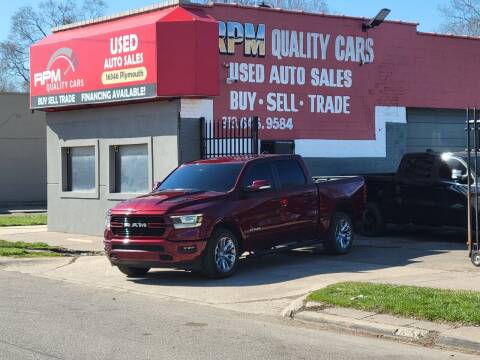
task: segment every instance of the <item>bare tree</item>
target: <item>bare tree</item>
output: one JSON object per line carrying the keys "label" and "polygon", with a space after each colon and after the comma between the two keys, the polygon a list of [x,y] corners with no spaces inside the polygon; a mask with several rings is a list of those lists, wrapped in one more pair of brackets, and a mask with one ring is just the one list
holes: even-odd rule
{"label": "bare tree", "polygon": [[[317,12],[328,12],[328,6],[325,0],[264,0],[266,1],[258,0],[226,0],[218,2],[231,3],[235,3],[243,5],[250,5],[252,6],[262,4],[269,5],[275,8],[291,9],[308,11]],[[197,3],[208,3],[208,0],[198,0]]]}
{"label": "bare tree", "polygon": [[444,32],[461,35],[480,35],[480,0],[450,0],[449,4],[445,6],[440,6],[439,9],[443,16],[444,20],[441,30]]}
{"label": "bare tree", "polygon": [[85,19],[101,16],[104,12],[106,8],[106,4],[104,0],[85,0],[81,1],[69,0],[47,0],[39,3],[37,7],[27,6],[20,7],[11,17],[11,24],[9,34],[6,40],[0,42],[0,62],[2,65],[2,77],[0,77],[0,90],[4,87],[11,88],[12,84],[16,90],[23,91],[27,91],[30,79],[29,74],[29,49],[31,45],[49,34],[52,27],[64,25]]}
{"label": "bare tree", "polygon": [[10,80],[8,76],[6,76],[6,70],[2,63],[1,65],[0,63],[0,92],[10,92],[17,91],[17,89],[14,83]]}

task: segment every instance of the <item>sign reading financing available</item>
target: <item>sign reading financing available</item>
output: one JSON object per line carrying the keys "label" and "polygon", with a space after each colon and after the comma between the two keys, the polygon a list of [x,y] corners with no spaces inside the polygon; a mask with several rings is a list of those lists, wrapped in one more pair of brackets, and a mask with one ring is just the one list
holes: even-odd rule
{"label": "sign reading financing available", "polygon": [[115,102],[156,97],[156,60],[155,27],[149,25],[111,33],[93,32],[89,35],[85,35],[85,30],[81,29],[65,32],[67,37],[60,32],[40,42],[31,48],[31,81],[30,85],[31,101],[31,108],[53,108],[86,104]]}
{"label": "sign reading financing available", "polygon": [[[221,95],[214,101],[214,116],[217,121],[222,121],[224,129],[250,127],[254,116],[259,116],[260,138],[277,140],[296,139],[369,139],[375,135],[373,117],[374,99],[370,104],[368,91],[374,88],[376,59],[375,44],[373,37],[362,30],[358,22],[347,28],[344,20],[319,16],[272,12],[272,16],[256,19],[242,18],[219,21],[219,50],[221,58]],[[214,15],[225,20],[225,13]]]}

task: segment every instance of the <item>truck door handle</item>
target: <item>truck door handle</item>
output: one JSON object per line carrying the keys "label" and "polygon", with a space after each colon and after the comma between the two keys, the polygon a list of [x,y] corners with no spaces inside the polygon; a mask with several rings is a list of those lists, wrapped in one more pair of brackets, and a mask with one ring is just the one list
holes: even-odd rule
{"label": "truck door handle", "polygon": [[282,207],[286,207],[288,204],[288,199],[282,199],[281,198],[280,203]]}

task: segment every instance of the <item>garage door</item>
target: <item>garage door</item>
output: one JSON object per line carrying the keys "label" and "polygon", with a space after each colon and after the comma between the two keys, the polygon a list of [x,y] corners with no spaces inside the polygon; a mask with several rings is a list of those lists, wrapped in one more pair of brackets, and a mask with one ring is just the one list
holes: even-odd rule
{"label": "garage door", "polygon": [[464,129],[466,116],[464,110],[446,110],[442,109],[438,110],[426,109],[407,109],[407,152],[422,152],[428,149],[436,151],[455,151],[464,150],[466,146],[465,133]]}

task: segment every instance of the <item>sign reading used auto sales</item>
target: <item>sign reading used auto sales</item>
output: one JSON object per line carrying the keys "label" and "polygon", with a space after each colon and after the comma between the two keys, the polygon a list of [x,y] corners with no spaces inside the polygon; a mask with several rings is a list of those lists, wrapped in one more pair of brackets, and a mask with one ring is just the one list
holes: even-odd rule
{"label": "sign reading used auto sales", "polygon": [[245,13],[234,17],[219,7],[212,15],[221,20],[219,24],[219,51],[221,58],[221,94],[214,101],[214,119],[223,122],[223,129],[250,127],[254,116],[258,116],[261,139],[325,139],[332,138],[369,139],[374,133],[373,122],[373,104],[365,103],[369,86],[373,85],[374,79],[367,76],[375,65],[376,55],[374,38],[362,30],[359,22],[345,26],[346,20],[295,13],[267,11],[258,11],[256,16],[249,16]]}
{"label": "sign reading used auto sales", "polygon": [[31,48],[31,79],[30,89],[31,97],[31,108],[52,108],[88,104],[124,101],[156,97],[156,64],[155,27],[149,25],[120,31],[80,37],[71,35],[63,40],[62,33],[54,34],[53,40],[48,38]]}
{"label": "sign reading used auto sales", "polygon": [[[351,69],[345,68],[329,68],[282,65],[273,64],[266,70],[266,65],[244,62],[229,62],[228,82],[237,82],[276,85],[305,86],[307,82],[314,87],[351,88],[353,81],[353,73]],[[271,53],[277,60],[288,59],[308,59],[325,61],[330,44],[331,34],[325,34],[308,32],[304,33],[293,30],[273,29],[271,33]],[[335,55],[335,60],[339,62],[372,63],[374,59],[373,39],[341,35],[337,35],[332,41]],[[350,96],[335,95],[308,94],[306,100],[307,105],[312,113],[350,114]],[[225,54],[234,53],[235,46],[238,42],[244,49],[244,56],[265,56],[265,41],[264,37],[245,40],[236,36],[232,40],[226,35],[220,38],[220,52]],[[269,92],[264,100],[258,102],[265,103],[268,111],[299,112],[298,105],[304,106],[305,101],[295,102],[295,93],[281,93]],[[257,93],[253,91],[244,91],[230,90],[230,110],[255,110]],[[234,34],[243,31],[241,24],[234,22],[220,25],[224,28],[235,27],[236,31],[226,30]],[[246,23],[245,27],[255,28],[254,24]],[[265,25],[260,23],[259,28],[264,29]]]}

